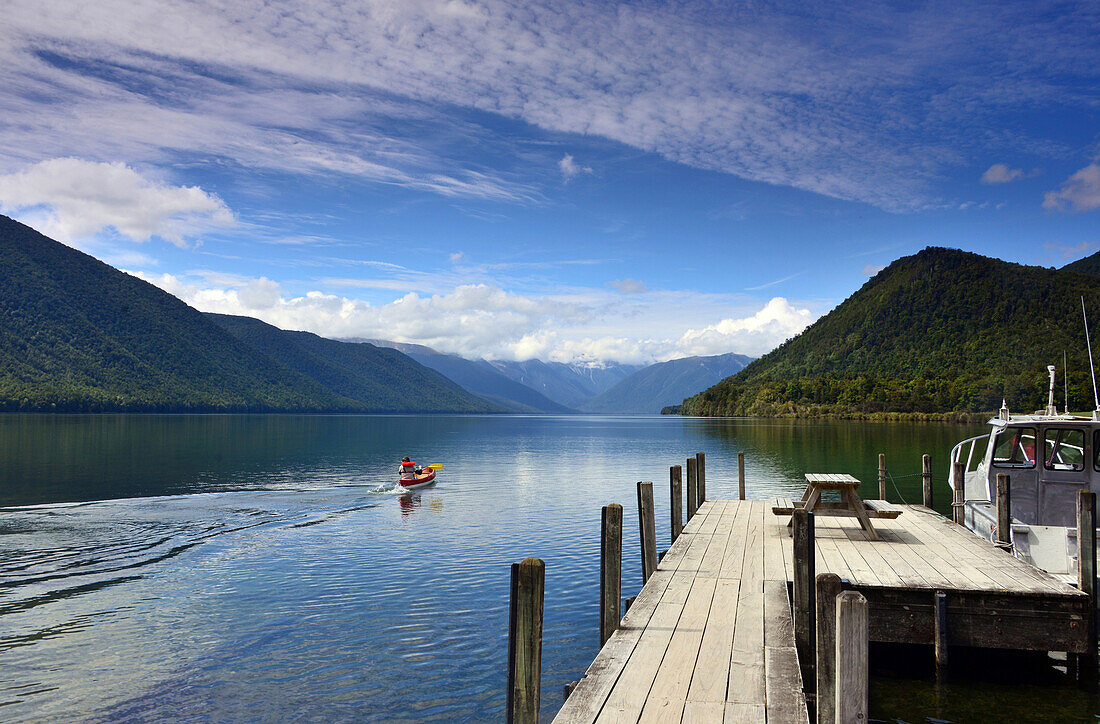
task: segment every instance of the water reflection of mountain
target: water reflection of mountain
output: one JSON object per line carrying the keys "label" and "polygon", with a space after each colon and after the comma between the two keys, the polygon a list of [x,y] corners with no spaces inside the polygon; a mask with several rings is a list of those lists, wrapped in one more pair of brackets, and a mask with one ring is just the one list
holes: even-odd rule
{"label": "water reflection of mountain", "polygon": [[[878,453],[886,453],[888,469],[902,497],[909,502],[919,501],[921,493],[921,457],[925,452],[932,456],[934,477],[939,491],[946,485],[947,461],[951,447],[958,441],[982,432],[981,426],[937,423],[732,418],[716,419],[693,418],[684,422],[693,430],[714,440],[716,446],[707,450],[708,461],[720,455],[735,461],[738,451],[745,451],[748,482],[786,483],[796,488],[802,485],[805,472],[840,472],[852,474],[865,483],[860,494],[877,498]],[[950,508],[945,492],[936,499],[937,507]],[[891,488],[888,495],[892,499],[896,494]]]}

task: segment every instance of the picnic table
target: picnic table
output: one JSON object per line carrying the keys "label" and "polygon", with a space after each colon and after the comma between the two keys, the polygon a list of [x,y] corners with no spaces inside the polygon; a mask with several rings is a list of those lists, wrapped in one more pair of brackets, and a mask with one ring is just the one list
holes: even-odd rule
{"label": "picnic table", "polygon": [[[801,508],[819,515],[848,516],[855,516],[870,540],[878,540],[878,536],[870,522],[870,518],[897,518],[903,511],[883,500],[862,500],[856,491],[860,484],[859,480],[848,474],[808,473],[804,475],[807,481],[807,487],[800,501],[793,503],[787,498],[775,498],[772,502],[773,513],[780,515],[790,515],[795,508]],[[840,502],[821,500],[823,491],[837,491],[840,495]]]}

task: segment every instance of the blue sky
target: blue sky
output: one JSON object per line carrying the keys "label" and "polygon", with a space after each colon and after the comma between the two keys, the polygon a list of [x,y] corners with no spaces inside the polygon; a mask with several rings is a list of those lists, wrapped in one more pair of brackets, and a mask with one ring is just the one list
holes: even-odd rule
{"label": "blue sky", "polygon": [[203,310],[252,315],[280,326],[339,337],[380,337],[421,343],[469,356],[639,362],[732,351],[759,356],[834,307],[888,262],[932,244],[955,247],[1023,263],[1059,266],[1100,249],[1100,6],[1093,2],[774,3],[442,1],[269,3],[254,1],[69,3],[10,0],[0,69],[0,211],[156,284]]}

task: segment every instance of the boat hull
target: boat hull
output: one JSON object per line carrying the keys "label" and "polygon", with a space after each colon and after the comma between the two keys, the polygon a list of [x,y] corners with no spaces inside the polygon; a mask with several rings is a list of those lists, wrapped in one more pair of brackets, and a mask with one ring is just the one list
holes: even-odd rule
{"label": "boat hull", "polygon": [[436,474],[436,470],[429,470],[424,473],[416,476],[412,479],[399,480],[398,485],[406,490],[413,490],[423,488],[433,484],[435,480]]}

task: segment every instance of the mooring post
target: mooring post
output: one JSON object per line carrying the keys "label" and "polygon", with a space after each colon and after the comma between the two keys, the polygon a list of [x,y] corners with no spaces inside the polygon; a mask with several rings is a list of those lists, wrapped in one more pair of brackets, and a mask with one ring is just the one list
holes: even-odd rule
{"label": "mooring post", "polygon": [[922,458],[923,505],[928,508],[933,508],[933,485],[931,456],[925,453]]}
{"label": "mooring post", "polygon": [[794,509],[792,530],[794,570],[793,588],[794,622],[796,648],[802,671],[803,681],[813,683],[814,642],[815,630],[815,563],[814,514],[803,509]]}
{"label": "mooring post", "polygon": [[696,474],[697,480],[698,502],[701,505],[706,499],[705,452],[698,452],[695,457],[696,461]]}
{"label": "mooring post", "polygon": [[697,511],[699,503],[697,481],[697,462],[695,458],[688,458],[686,462],[687,468],[687,517],[688,523],[694,517]]}
{"label": "mooring post", "polygon": [[1097,593],[1096,507],[1096,494],[1082,488],[1077,495],[1077,546],[1078,568],[1078,588],[1089,595],[1089,617],[1086,628],[1087,652],[1078,656],[1080,677],[1083,681],[1095,682],[1097,675],[1097,653],[1098,640],[1096,615]]}
{"label": "mooring post", "polygon": [[953,467],[954,488],[953,493],[953,519],[956,524],[961,525],[965,525],[965,464],[961,462],[954,462]]}
{"label": "mooring post", "polygon": [[1007,474],[999,473],[996,478],[997,492],[996,504],[997,508],[997,517],[996,546],[1008,550],[1012,548],[1012,541],[1010,479]]}
{"label": "mooring post", "polygon": [[682,479],[681,466],[675,465],[670,467],[670,500],[671,522],[671,543],[674,543],[681,533],[683,528],[682,497]]}
{"label": "mooring post", "polygon": [[652,482],[637,482],[637,489],[642,565],[643,583],[647,582],[657,567],[657,553],[656,546],[653,489]]}
{"label": "mooring post", "polygon": [[622,617],[620,609],[621,591],[622,533],[623,510],[621,505],[614,503],[603,507],[602,512],[600,600],[600,644],[601,648],[618,628]]}
{"label": "mooring post", "polygon": [[743,451],[739,451],[738,454],[738,469],[739,491],[739,500],[746,500],[745,468],[745,455]]}
{"label": "mooring post", "polygon": [[878,473],[879,497],[882,501],[887,499],[886,486],[886,469],[885,454],[881,452],[878,456]]}
{"label": "mooring post", "polygon": [[946,594],[942,591],[935,591],[934,598],[935,619],[934,626],[934,647],[937,681],[942,681],[947,673],[948,661],[947,622]]}
{"label": "mooring post", "polygon": [[817,718],[818,724],[833,724],[836,719],[836,599],[843,589],[840,577],[832,573],[824,573],[817,576],[815,593],[816,605],[816,633],[815,650]]}
{"label": "mooring post", "polygon": [[509,636],[509,664],[506,721],[515,724],[534,724],[538,723],[541,674],[541,657],[545,576],[545,563],[540,559],[526,558],[521,563],[512,563]]}
{"label": "mooring post", "polygon": [[864,595],[855,591],[845,591],[836,596],[835,637],[835,672],[834,703],[836,724],[861,724],[867,722],[868,696],[868,652],[869,648],[868,605]]}

